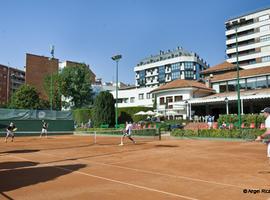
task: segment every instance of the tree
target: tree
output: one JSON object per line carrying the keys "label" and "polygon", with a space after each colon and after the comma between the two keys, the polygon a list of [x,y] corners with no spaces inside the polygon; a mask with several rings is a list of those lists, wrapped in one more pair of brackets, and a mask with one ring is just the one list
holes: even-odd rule
{"label": "tree", "polygon": [[93,109],[93,119],[94,125],[95,127],[99,127],[102,124],[108,124],[111,126],[113,126],[115,121],[115,101],[112,94],[106,91],[101,91],[95,99]]}
{"label": "tree", "polygon": [[[54,73],[56,74],[46,76],[43,83],[43,86],[46,93],[50,100],[51,95],[52,97],[52,108],[55,110],[61,110],[61,88],[62,86],[61,75],[57,73]],[[47,105],[48,102],[50,108],[50,101],[43,100],[42,105],[44,107],[48,106]]]}
{"label": "tree", "polygon": [[92,102],[91,80],[91,76],[90,71],[87,65],[83,64],[82,65],[71,67],[65,67],[60,74],[62,83],[61,84],[61,92],[69,101],[67,101],[63,104],[67,104],[69,107],[76,108],[80,108],[89,106]]}
{"label": "tree", "polygon": [[24,84],[13,94],[11,98],[11,102],[9,106],[10,108],[23,109],[38,109],[39,107],[39,103],[40,101],[39,96],[35,88],[26,84]]}

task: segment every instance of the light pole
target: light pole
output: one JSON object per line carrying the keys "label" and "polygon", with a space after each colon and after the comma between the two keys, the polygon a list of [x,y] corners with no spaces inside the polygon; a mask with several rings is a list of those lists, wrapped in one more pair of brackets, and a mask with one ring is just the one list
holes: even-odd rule
{"label": "light pole", "polygon": [[241,130],[241,108],[240,95],[240,91],[239,74],[239,66],[238,49],[238,28],[239,24],[244,22],[246,20],[244,19],[240,19],[240,22],[237,21],[233,21],[232,23],[234,27],[235,31],[236,41],[236,57],[237,73],[237,97],[238,113],[238,126]]}
{"label": "light pole", "polygon": [[119,61],[122,57],[122,55],[118,54],[120,55],[116,55],[112,57],[112,61],[113,59],[116,63],[116,100],[115,115],[115,127],[118,128],[118,63]]}
{"label": "light pole", "polygon": [[189,117],[188,111],[189,112],[188,106],[188,102],[187,99],[184,103],[186,104],[186,119],[190,118]]}
{"label": "light pole", "polygon": [[[53,89],[52,84],[53,86],[53,82],[52,78],[53,80],[52,75],[53,77],[52,67],[49,68],[51,68],[51,72],[50,85],[50,110],[54,109],[53,108],[53,104],[52,100],[53,96],[52,98],[53,94]],[[49,60],[49,66],[51,66],[51,60],[53,60],[54,56],[54,45],[52,45],[51,48],[51,58]]]}
{"label": "light pole", "polygon": [[226,96],[224,100],[226,104],[226,113],[228,116],[229,112],[229,109],[228,104],[229,100]]}

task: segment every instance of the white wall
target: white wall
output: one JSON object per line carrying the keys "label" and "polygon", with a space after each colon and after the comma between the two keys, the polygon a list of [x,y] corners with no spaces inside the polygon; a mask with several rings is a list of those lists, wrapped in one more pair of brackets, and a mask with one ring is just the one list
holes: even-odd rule
{"label": "white wall", "polygon": [[[147,93],[149,93],[157,87],[148,87],[146,88],[137,88],[122,90],[118,90],[118,99],[128,99],[127,102],[128,103],[118,103],[118,107],[133,107],[140,106],[149,107],[153,107],[152,93],[151,95],[150,93],[150,97],[151,98],[147,99]],[[116,98],[116,92],[115,90],[110,93],[115,97],[113,98]],[[139,94],[143,94],[144,98],[143,99],[139,99]],[[132,98],[134,98],[134,102],[132,104],[131,99]]]}

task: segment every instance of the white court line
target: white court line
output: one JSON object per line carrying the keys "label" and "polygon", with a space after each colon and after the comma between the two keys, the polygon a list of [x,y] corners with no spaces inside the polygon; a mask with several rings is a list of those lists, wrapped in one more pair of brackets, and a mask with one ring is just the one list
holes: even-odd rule
{"label": "white court line", "polygon": [[[162,173],[139,169],[127,167],[120,166],[112,164],[101,163],[99,162],[91,161],[84,159],[80,159],[80,158],[76,160],[81,160],[87,163],[92,163],[96,164],[101,165],[123,169],[135,171],[149,174],[156,175],[165,176],[173,178],[183,179],[191,181],[201,182],[209,184],[219,185],[229,187],[233,187],[242,189],[246,187],[244,187],[240,186],[231,184],[221,183],[213,181],[209,181],[201,179],[188,177],[184,176],[174,175]],[[61,157],[53,155],[53,154],[41,152],[37,152],[35,153],[43,154],[59,158],[64,158],[66,157]]]}
{"label": "white court line", "polygon": [[[78,174],[87,176],[91,177],[108,181],[124,185],[126,185],[137,188],[145,190],[159,193],[171,196],[182,198],[190,200],[200,200],[198,199],[186,196],[173,193],[160,190],[159,190],[152,188],[138,185],[122,181],[117,180],[104,177],[100,176],[93,175],[88,173],[77,171],[62,167],[59,167],[54,165],[44,164],[45,165],[59,169],[70,172],[73,172]],[[21,157],[11,155],[7,155],[7,156],[23,160],[32,162],[33,160],[26,159]]]}

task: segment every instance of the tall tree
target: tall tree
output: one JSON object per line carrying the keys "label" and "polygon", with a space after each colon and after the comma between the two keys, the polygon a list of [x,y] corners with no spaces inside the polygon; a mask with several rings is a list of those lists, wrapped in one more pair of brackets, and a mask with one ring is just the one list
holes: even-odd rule
{"label": "tall tree", "polygon": [[83,64],[82,65],[71,67],[65,67],[60,74],[62,83],[61,84],[61,94],[65,96],[65,97],[69,100],[64,103],[68,106],[74,108],[88,107],[92,102],[91,78],[91,76],[90,71],[87,65]]}
{"label": "tall tree", "polygon": [[113,126],[115,121],[115,102],[112,94],[106,91],[101,91],[95,99],[93,109],[93,119],[94,125],[95,127],[99,127],[102,124],[108,124],[111,126]]}
{"label": "tall tree", "polygon": [[11,100],[9,107],[11,108],[24,109],[38,109],[39,107],[39,103],[40,101],[39,96],[35,88],[26,84],[24,84],[12,95]]}
{"label": "tall tree", "polygon": [[[43,86],[46,93],[49,98],[48,104],[49,103],[50,105],[50,98],[52,98],[52,108],[55,110],[61,110],[61,105],[62,107],[61,100],[61,88],[62,86],[61,75],[57,73],[54,73],[56,74],[46,76],[43,83]],[[45,102],[44,106],[45,105],[47,105],[46,99],[45,101],[44,99],[43,103]]]}

